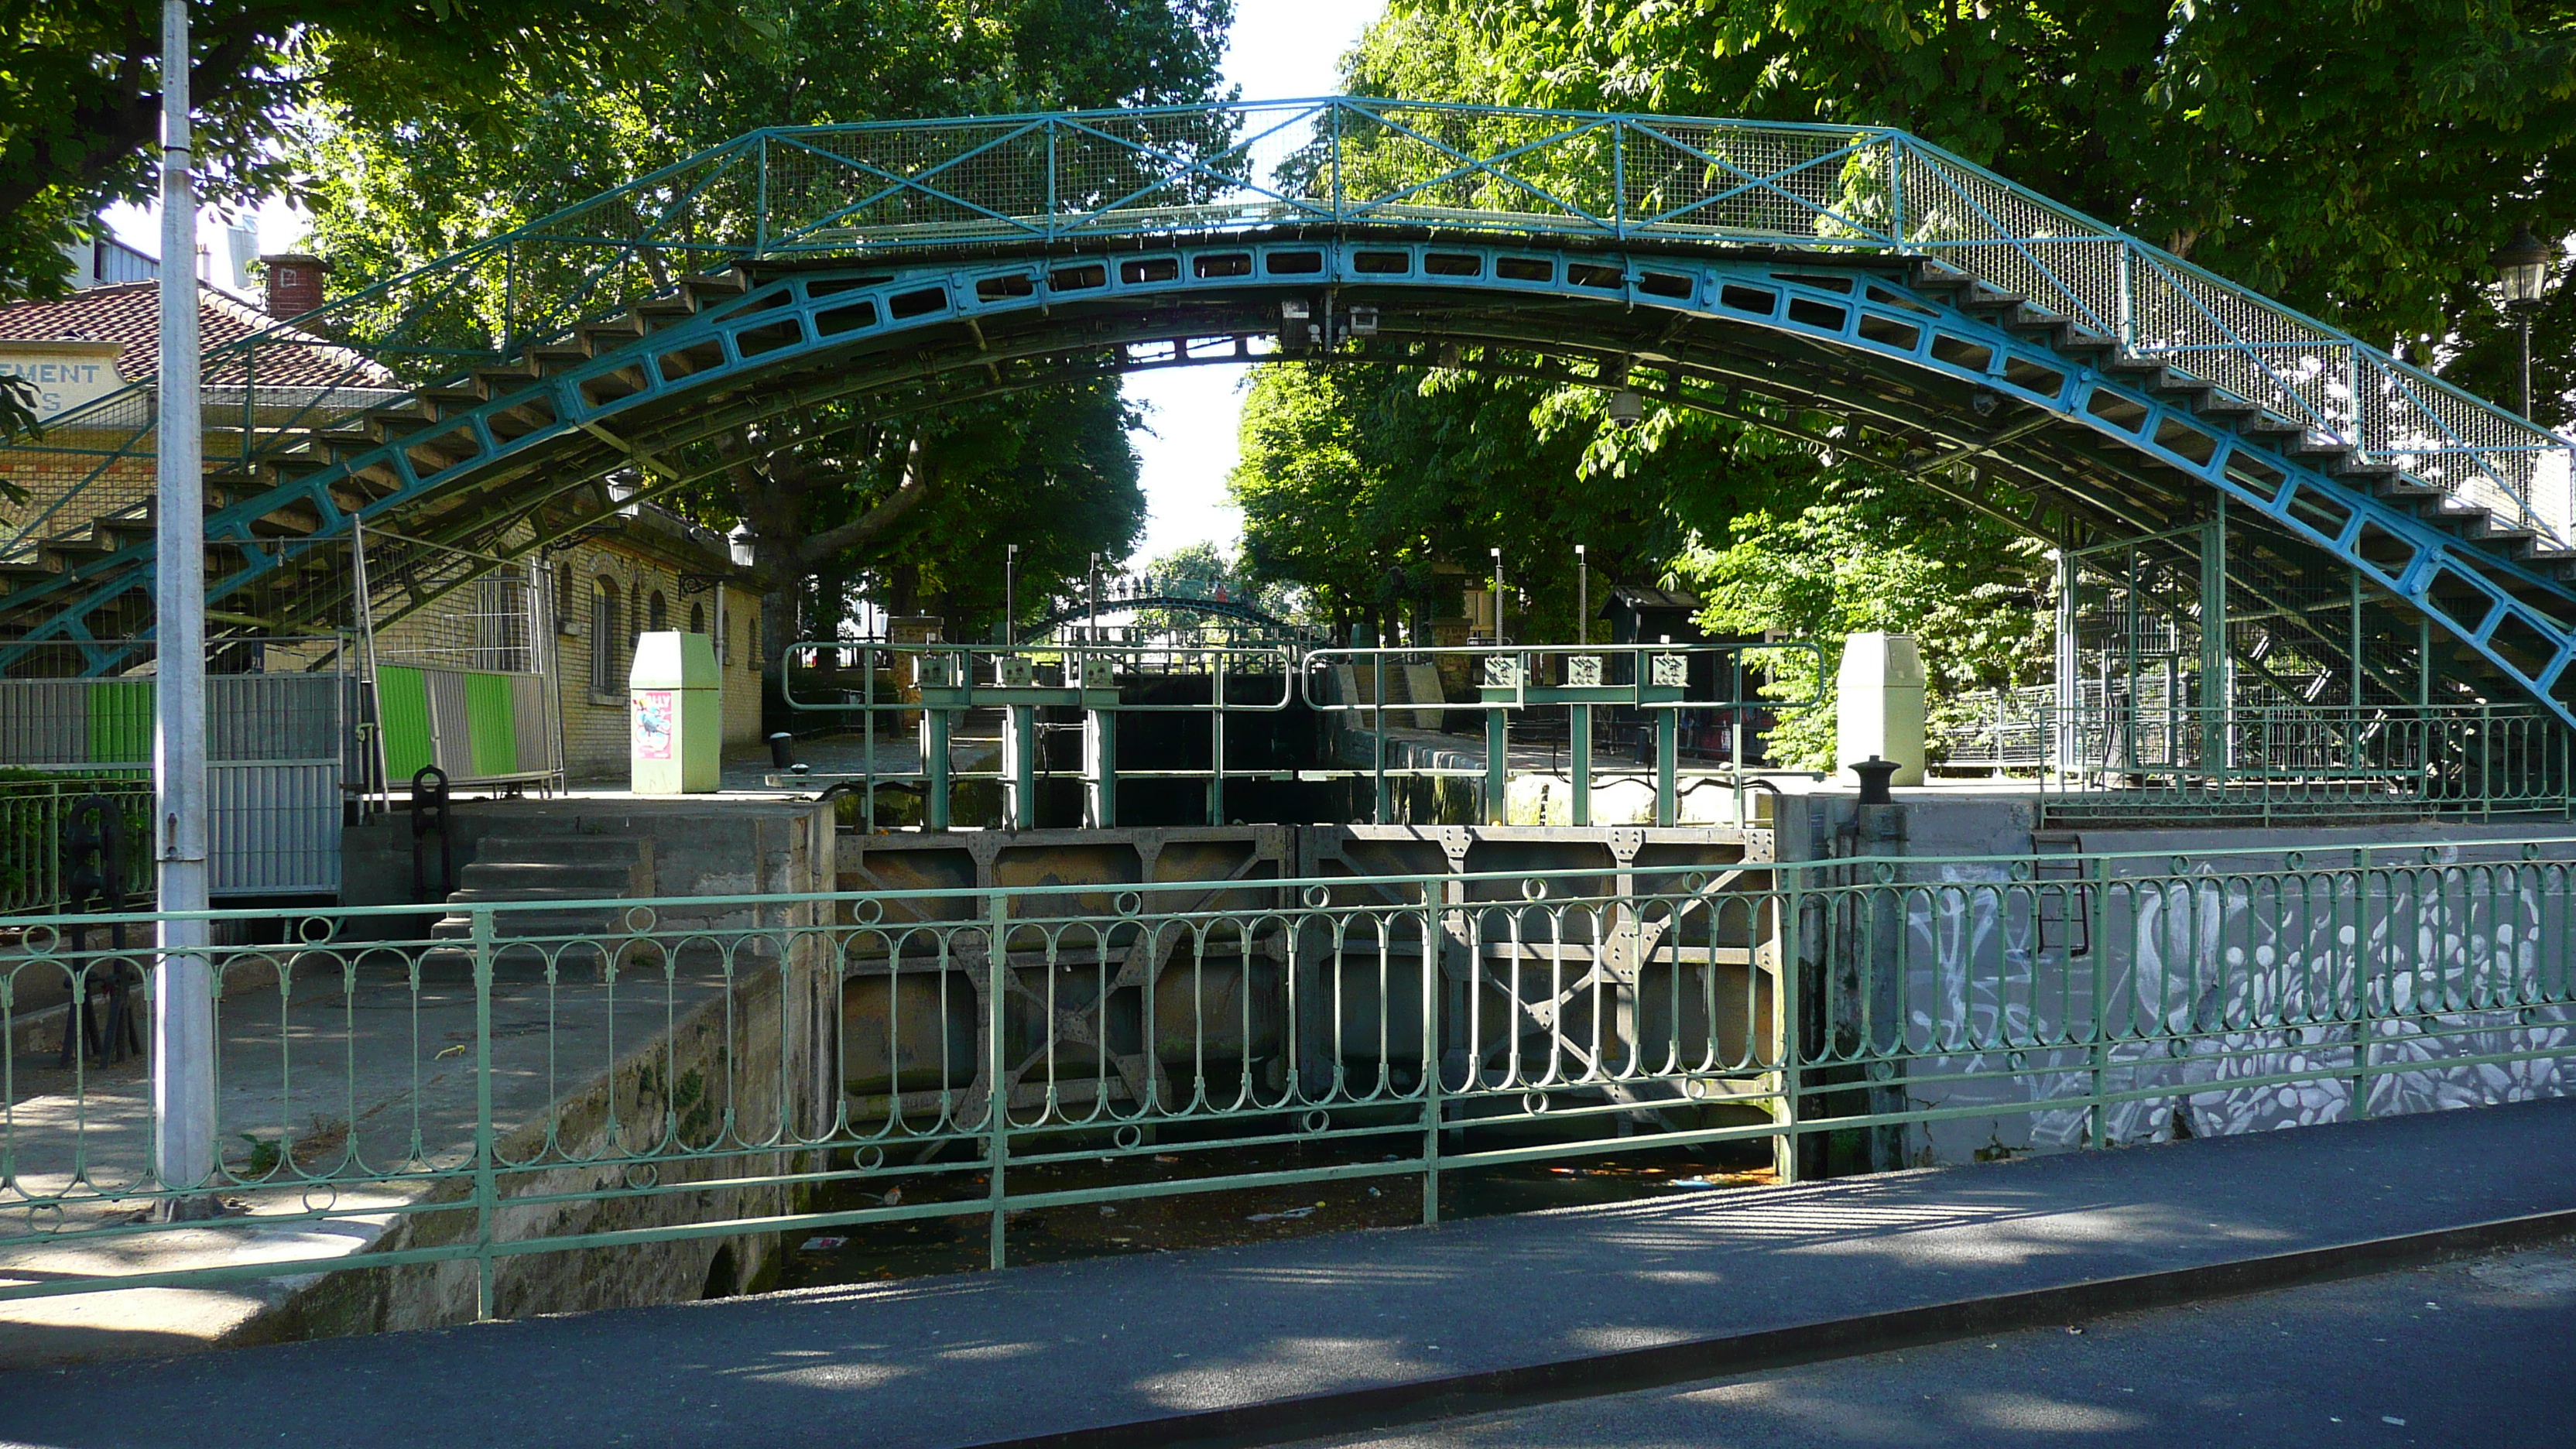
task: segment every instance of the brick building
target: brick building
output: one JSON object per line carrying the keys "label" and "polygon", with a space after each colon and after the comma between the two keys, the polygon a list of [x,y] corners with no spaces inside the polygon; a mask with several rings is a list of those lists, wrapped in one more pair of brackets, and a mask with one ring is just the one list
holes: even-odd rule
{"label": "brick building", "polygon": [[[521,640],[504,663],[511,669],[550,675],[561,768],[572,779],[615,780],[626,771],[628,729],[626,673],[640,632],[672,628],[710,635],[721,668],[727,747],[756,743],[760,733],[758,600],[724,538],[647,502],[617,501],[608,515],[532,551],[542,582],[515,604],[546,637]],[[26,502],[0,505],[0,567],[46,568],[43,541],[83,536],[98,520],[142,517],[154,493],[152,457],[125,449],[150,403],[142,393],[103,408],[92,405],[153,374],[157,364],[158,288],[149,258],[122,247],[76,277],[83,284],[68,297],[0,308],[0,375],[23,377],[35,387],[45,446],[10,454],[9,481],[28,491]],[[304,415],[341,412],[402,391],[402,381],[363,356],[323,339],[290,333],[261,352],[255,377],[213,366],[202,383],[207,456],[239,452],[244,435]],[[388,658],[426,661],[491,623],[470,587],[383,626],[379,640]],[[277,324],[274,317],[239,296],[199,283],[202,344],[210,350]],[[272,258],[272,278],[292,272],[318,296],[317,266],[302,258]],[[494,547],[527,555],[536,535],[525,529]],[[312,297],[280,297],[281,310],[302,311]]]}

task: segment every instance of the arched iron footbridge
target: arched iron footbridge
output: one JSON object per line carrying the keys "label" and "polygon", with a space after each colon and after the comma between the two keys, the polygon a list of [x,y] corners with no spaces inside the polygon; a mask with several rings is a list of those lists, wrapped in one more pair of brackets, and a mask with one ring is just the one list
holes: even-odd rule
{"label": "arched iron footbridge", "polygon": [[[2261,530],[2279,565],[2343,569],[2443,640],[2441,670],[2457,688],[2539,700],[2575,722],[2576,607],[2566,443],[2367,345],[1908,136],[1887,130],[1342,99],[768,130],[755,133],[206,355],[211,610],[227,628],[296,630],[332,607],[332,569],[356,518],[429,542],[520,553],[648,497],[819,429],[1014,391],[1081,371],[1309,355],[1540,373],[1742,418],[1795,435],[1818,409],[1850,424],[1816,443],[1880,459],[2065,549],[2204,526],[2218,512]],[[150,390],[137,386],[66,418],[0,460],[37,498],[0,553],[0,663],[69,646],[93,673],[121,669],[150,623]]]}
{"label": "arched iron footbridge", "polygon": [[1121,573],[1102,578],[1096,599],[1086,591],[1050,600],[1047,608],[1034,620],[1023,623],[1020,633],[1029,637],[1097,615],[1137,613],[1178,614],[1250,625],[1278,639],[1318,644],[1327,642],[1320,632],[1281,619],[1251,599],[1230,591],[1220,583],[1193,577]]}

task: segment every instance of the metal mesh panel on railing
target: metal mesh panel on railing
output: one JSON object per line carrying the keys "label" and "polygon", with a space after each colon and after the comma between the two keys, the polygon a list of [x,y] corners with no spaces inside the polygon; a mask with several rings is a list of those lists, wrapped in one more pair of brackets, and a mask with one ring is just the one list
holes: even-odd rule
{"label": "metal mesh panel on railing", "polygon": [[538,560],[443,546],[379,530],[365,530],[357,561],[365,579],[361,653],[371,685],[379,778],[389,788],[435,766],[453,783],[560,779],[563,769],[561,707],[552,618],[558,604]]}

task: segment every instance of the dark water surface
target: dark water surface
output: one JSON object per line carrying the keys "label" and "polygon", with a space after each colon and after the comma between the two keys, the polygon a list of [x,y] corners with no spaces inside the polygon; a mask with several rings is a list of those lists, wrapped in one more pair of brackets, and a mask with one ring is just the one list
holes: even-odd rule
{"label": "dark water surface", "polygon": [[[1008,1261],[1023,1264],[1256,1243],[1359,1228],[1404,1226],[1422,1221],[1420,1176],[1402,1175],[1184,1194],[1017,1212],[1007,1220]],[[1445,1220],[1771,1184],[1767,1144],[1719,1144],[1697,1148],[1649,1149],[1481,1169],[1444,1171],[1440,1208]],[[822,1229],[789,1237],[778,1289],[857,1283],[984,1269],[989,1261],[989,1219],[979,1212],[948,1218]],[[1100,1160],[1010,1170],[1013,1193],[1080,1189],[1186,1176],[1282,1171],[1355,1160],[1351,1153],[1280,1147]],[[983,1173],[965,1170],[938,1180],[905,1182],[899,1202],[972,1201],[989,1190]],[[855,1183],[834,1185],[809,1206],[819,1213],[877,1206],[878,1191]]]}

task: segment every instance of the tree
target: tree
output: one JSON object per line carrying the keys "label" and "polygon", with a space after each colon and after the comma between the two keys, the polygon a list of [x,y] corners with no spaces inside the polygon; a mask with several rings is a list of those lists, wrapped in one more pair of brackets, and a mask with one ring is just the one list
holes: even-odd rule
{"label": "tree", "polygon": [[[1367,89],[1544,106],[1587,107],[1900,127],[2352,332],[2492,387],[2504,371],[2485,257],[2524,221],[2549,238],[2576,230],[2576,171],[2563,163],[2576,131],[2576,5],[2564,0],[2342,0],[2311,4],[2176,4],[2171,0],[1756,0],[1607,8],[1581,0],[1400,0],[1361,50],[1355,80]],[[2565,377],[2576,351],[2576,328],[2552,333],[2548,374]],[[2548,422],[2568,416],[2555,393],[2539,408]]]}
{"label": "tree", "polygon": [[[335,105],[473,114],[510,75],[565,80],[604,69],[618,61],[616,42],[645,22],[688,29],[721,16],[695,0],[336,0],[197,0],[190,5],[193,168],[199,195],[215,204],[247,206],[297,184],[294,143],[306,107]],[[0,302],[61,293],[71,266],[64,249],[89,239],[96,214],[110,202],[146,202],[157,193],[161,89],[161,6],[151,0],[0,0],[0,23],[13,38],[0,74],[0,275]]]}
{"label": "tree", "polygon": [[[724,26],[700,27],[679,14],[660,16],[625,39],[629,60],[580,85],[556,86],[537,70],[518,70],[481,107],[416,110],[382,94],[334,101],[295,153],[312,182],[316,242],[346,286],[388,277],[760,127],[1067,107],[1186,103],[1211,99],[1231,0],[747,0]],[[896,424],[831,409],[720,439],[721,475],[670,500],[702,521],[748,528],[775,648],[804,631],[833,633],[865,584],[903,611],[937,606],[959,629],[999,611],[1001,541],[1021,542],[1026,569],[1131,545],[1144,512],[1124,431],[1135,423],[1112,385],[1079,378],[964,408],[908,408]]]}
{"label": "tree", "polygon": [[755,552],[754,570],[765,597],[764,637],[829,636],[856,610],[862,593],[896,615],[940,615],[952,640],[985,638],[1002,615],[1004,545],[1019,542],[1022,614],[1049,590],[1081,578],[1093,551],[1124,557],[1141,532],[1145,509],[1131,432],[1137,421],[1109,378],[1046,387],[1004,406],[984,402],[897,427],[849,419],[849,431],[806,426],[784,451],[734,463],[718,486],[692,496],[691,512],[716,526],[748,525],[771,545]]}
{"label": "tree", "polygon": [[[2485,395],[2511,398],[2512,333],[2495,309],[2484,257],[2522,220],[2553,237],[2576,225],[2576,197],[2561,159],[2576,131],[2576,5],[2414,0],[2306,6],[2171,5],[2170,0],[1711,0],[1695,5],[1610,7],[1577,0],[1397,0],[1350,60],[1349,89],[1388,97],[1898,126],[2338,324],[2398,348]],[[1834,418],[1742,405],[1729,418],[1657,412],[1635,433],[1596,432],[1579,467],[1602,518],[1569,525],[1598,537],[1618,510],[1646,509],[1672,576],[1705,592],[1709,628],[1833,639],[1858,628],[1910,629],[1925,641],[1935,716],[1979,690],[2041,677],[2047,662],[2037,616],[2047,593],[2037,543],[1950,505],[1937,490],[1888,466],[1886,443]],[[1252,528],[1257,554],[1309,575],[1355,571],[1387,526],[1360,506],[1426,462],[1375,441],[1406,380],[1330,400],[1256,388],[1245,440],[1275,433],[1310,446],[1307,458],[1268,467],[1270,538]],[[1559,384],[1535,401],[1477,482],[1534,535],[1570,531],[1544,507],[1545,480],[1566,475],[1547,443],[1551,421],[1597,414],[1594,388]],[[2537,328],[2539,414],[2561,419],[2576,370],[2576,288],[2560,288]],[[1830,762],[1829,711],[1791,712],[1772,743],[1783,758]],[[1823,680],[1784,671],[1776,695],[1800,699],[1830,689],[1830,648]],[[1499,398],[1518,384],[1471,377],[1448,386]],[[1785,436],[1737,420],[1763,416]]]}
{"label": "tree", "polygon": [[[1338,624],[1379,621],[1389,570],[1422,577],[1433,560],[1481,578],[1491,546],[1504,548],[1506,583],[1532,603],[1511,629],[1517,637],[1555,642],[1576,638],[1573,544],[1586,542],[1598,583],[1658,583],[1699,589],[1707,606],[1699,622],[1720,635],[1814,639],[1824,647],[1823,672],[1786,654],[1768,681],[1773,698],[1826,705],[1786,711],[1770,745],[1776,760],[1831,766],[1830,680],[1844,634],[1869,628],[1915,633],[1923,644],[1936,712],[1949,710],[1995,686],[2028,683],[2046,666],[2047,570],[2037,541],[1961,508],[1926,484],[1831,442],[1865,442],[1834,418],[1710,394],[1708,401],[1771,418],[1770,427],[1684,407],[1656,406],[1633,431],[1610,426],[1596,385],[1452,370],[1275,362],[1255,374],[1234,490],[1246,513],[1247,558],[1260,576],[1303,583],[1326,601]],[[1546,359],[1499,352],[1469,356],[1470,364],[1537,369]]]}
{"label": "tree", "polygon": [[1257,369],[1244,411],[1240,461],[1229,486],[1246,515],[1245,565],[1253,578],[1292,582],[1310,591],[1315,612],[1341,628],[1361,624],[1382,638],[1404,618],[1450,611],[1457,599],[1432,597],[1440,574],[1483,576],[1493,547],[1503,548],[1507,581],[1530,598],[1529,629],[1572,631],[1574,544],[1587,544],[1596,570],[1613,577],[1656,573],[1681,536],[1660,511],[1666,459],[1612,446],[1597,392],[1510,373],[1543,360],[1494,352],[1470,360],[1507,370],[1498,375],[1352,361],[1271,363]]}
{"label": "tree", "polygon": [[1715,535],[1695,535],[1673,564],[1674,574],[1702,593],[1704,625],[1719,632],[1776,635],[1817,641],[1818,656],[1770,655],[1766,691],[1771,698],[1814,705],[1786,710],[1766,740],[1774,763],[1830,771],[1836,768],[1832,683],[1845,636],[1879,629],[1915,635],[1923,654],[1934,721],[1967,710],[1989,689],[2036,682],[2049,657],[2049,566],[2040,541],[1955,506],[1897,475],[1849,467],[1819,471],[1803,488],[1784,488],[1770,506],[1736,514]]}

